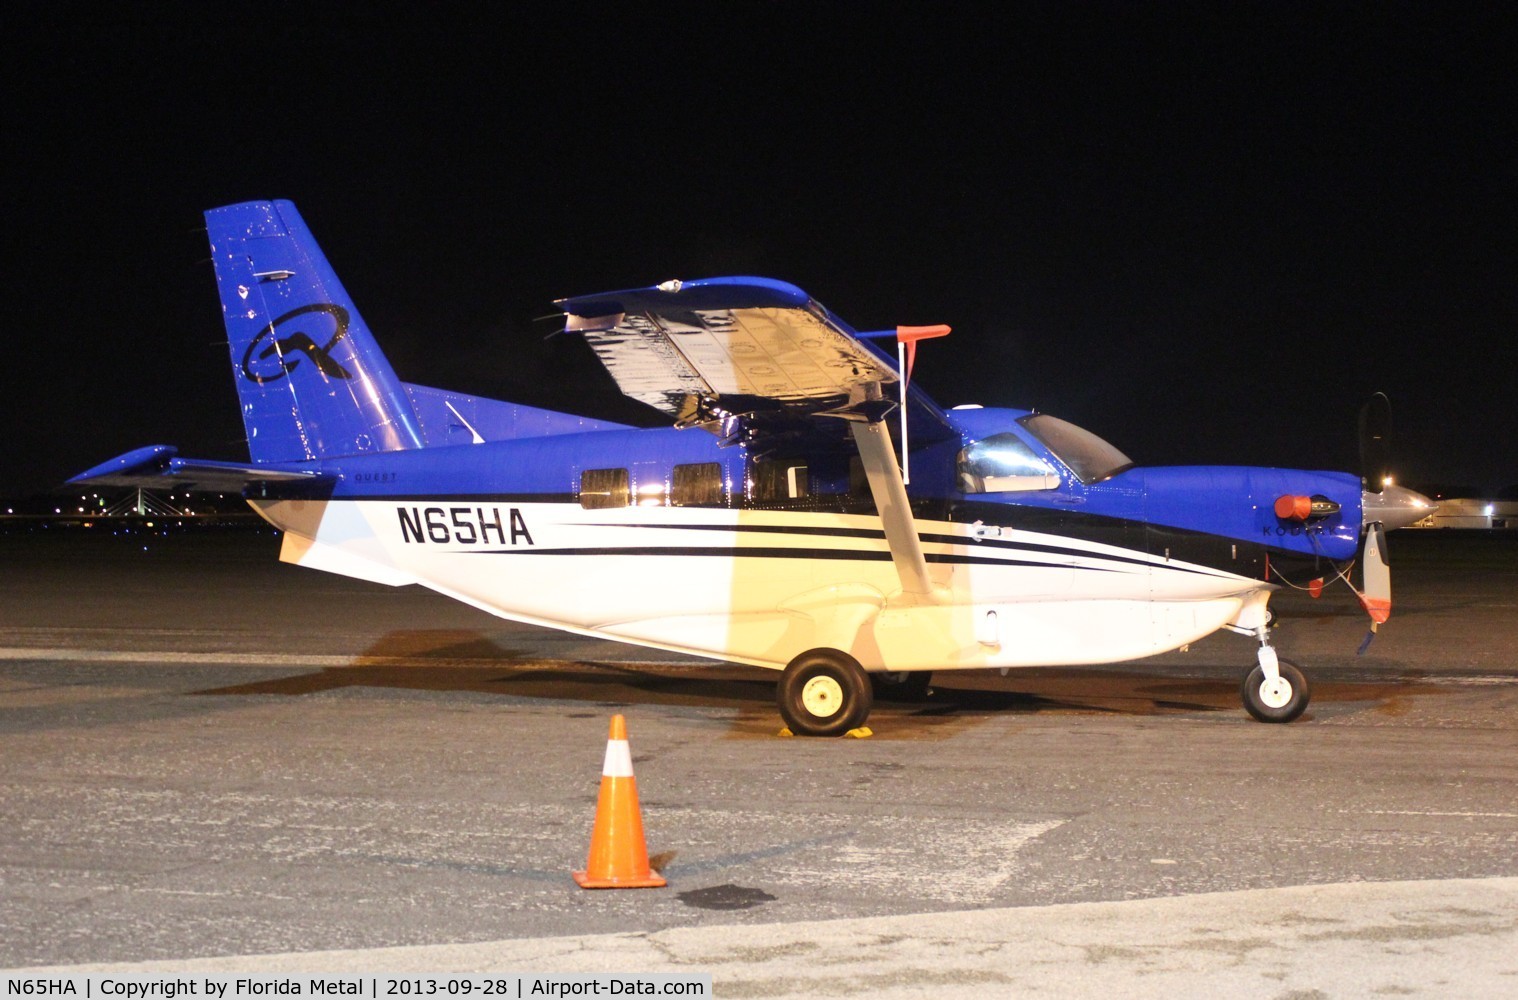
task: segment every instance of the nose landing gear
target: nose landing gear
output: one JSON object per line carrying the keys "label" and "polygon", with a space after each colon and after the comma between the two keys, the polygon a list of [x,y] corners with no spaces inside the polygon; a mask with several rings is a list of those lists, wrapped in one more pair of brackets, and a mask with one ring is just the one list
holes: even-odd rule
{"label": "nose landing gear", "polygon": [[1258,664],[1247,674],[1242,685],[1241,695],[1244,706],[1251,716],[1262,722],[1286,723],[1295,720],[1306,710],[1310,697],[1310,688],[1304,675],[1296,665],[1278,657],[1275,650],[1269,643],[1266,631],[1263,625],[1257,633],[1261,643],[1258,654]]}

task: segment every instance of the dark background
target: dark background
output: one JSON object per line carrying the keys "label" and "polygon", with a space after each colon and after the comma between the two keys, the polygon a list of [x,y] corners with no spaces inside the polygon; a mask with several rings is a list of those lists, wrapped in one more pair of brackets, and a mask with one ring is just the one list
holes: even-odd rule
{"label": "dark background", "polygon": [[1493,491],[1518,481],[1515,199],[1515,18],[1505,5],[1022,3],[995,13],[971,4],[337,5],[265,4],[13,5],[0,15],[6,191],[2,493],[42,489],[133,446],[168,442],[199,458],[246,458],[200,212],[232,201],[281,197],[295,200],[403,379],[650,425],[660,416],[622,399],[581,343],[550,334],[553,298],[721,274],[760,274],[796,282],[860,329],[945,321],[955,335],[922,348],[917,377],[941,402],[1038,407],[1092,428],[1145,464],[1220,463],[1356,468],[1355,415],[1365,395],[1384,389],[1396,407],[1395,469],[1404,483]]}

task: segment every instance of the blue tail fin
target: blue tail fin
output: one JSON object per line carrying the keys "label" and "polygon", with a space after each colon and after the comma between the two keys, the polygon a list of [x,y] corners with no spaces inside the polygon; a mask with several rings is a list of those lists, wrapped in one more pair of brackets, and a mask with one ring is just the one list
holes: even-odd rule
{"label": "blue tail fin", "polygon": [[408,396],[300,216],[290,201],[242,203],[205,212],[231,355],[252,460],[256,463],[285,462],[423,447],[423,435]]}

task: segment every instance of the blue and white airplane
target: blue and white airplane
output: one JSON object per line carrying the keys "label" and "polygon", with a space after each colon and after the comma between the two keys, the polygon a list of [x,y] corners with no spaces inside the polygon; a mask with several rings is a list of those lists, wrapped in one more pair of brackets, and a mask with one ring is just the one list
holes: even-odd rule
{"label": "blue and white airplane", "polygon": [[900,328],[895,359],[794,285],[758,277],[715,278],[560,300],[568,332],[585,337],[625,393],[668,414],[673,427],[641,429],[399,381],[291,202],[245,202],[205,213],[251,461],[245,464],[180,458],[171,446],[148,446],[99,465],[73,482],[240,492],[283,536],[281,560],[386,585],[419,584],[506,619],[777,670],[779,712],[795,733],[833,736],[863,725],[876,697],[921,694],[932,671],[1114,663],[1174,650],[1223,628],[1254,637],[1259,653],[1242,686],[1243,704],[1257,720],[1293,721],[1308,705],[1308,682],[1271,647],[1267,601],[1282,587],[1318,587],[1363,563],[1362,601],[1378,622],[1391,610],[1383,531],[1424,517],[1433,505],[1417,493],[1344,473],[1237,467],[1141,468],[1099,437],[1051,415],[1007,408],[940,407],[909,382],[915,343],[948,328]]}

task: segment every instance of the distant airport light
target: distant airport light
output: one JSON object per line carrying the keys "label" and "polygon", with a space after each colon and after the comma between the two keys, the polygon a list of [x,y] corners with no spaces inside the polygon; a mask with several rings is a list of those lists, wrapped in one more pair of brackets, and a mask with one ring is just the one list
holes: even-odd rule
{"label": "distant airport light", "polygon": [[1383,478],[1382,483],[1383,487],[1394,485],[1394,481],[1392,475],[1388,475]]}

